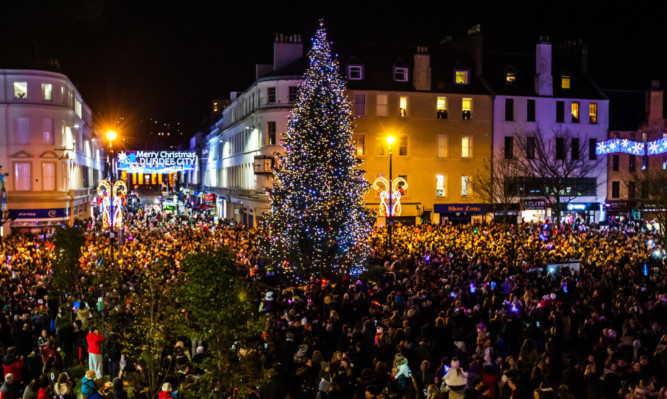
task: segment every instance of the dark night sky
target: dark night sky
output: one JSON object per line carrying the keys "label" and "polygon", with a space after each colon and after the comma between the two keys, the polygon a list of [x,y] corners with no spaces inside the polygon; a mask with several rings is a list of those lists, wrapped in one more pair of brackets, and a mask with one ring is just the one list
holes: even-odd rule
{"label": "dark night sky", "polygon": [[57,58],[62,70],[78,87],[84,99],[102,120],[112,120],[118,115],[126,115],[134,121],[151,117],[183,121],[187,127],[186,137],[194,133],[194,126],[209,112],[211,99],[227,97],[230,90],[244,90],[253,80],[255,63],[272,61],[272,43],[275,32],[301,34],[308,44],[320,18],[324,18],[330,40],[342,42],[431,45],[447,35],[461,32],[480,22],[488,40],[497,46],[515,49],[534,44],[540,34],[548,34],[554,42],[581,37],[589,44],[589,70],[601,87],[609,88],[645,88],[652,78],[664,79],[667,48],[666,5],[652,6],[635,1],[632,8],[599,10],[598,6],[610,7],[611,3],[559,1],[555,2],[441,1],[437,2],[349,1],[267,1],[69,0],[20,0],[3,3],[4,20],[0,27],[0,69],[17,55]]}

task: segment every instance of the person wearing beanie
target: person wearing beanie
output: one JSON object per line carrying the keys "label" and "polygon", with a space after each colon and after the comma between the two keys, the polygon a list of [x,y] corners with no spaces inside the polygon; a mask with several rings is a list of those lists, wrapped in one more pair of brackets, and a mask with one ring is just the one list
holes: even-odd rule
{"label": "person wearing beanie", "polygon": [[85,375],[81,382],[81,386],[80,391],[83,396],[87,399],[95,399],[100,397],[97,386],[95,383],[96,374],[94,370],[88,370]]}
{"label": "person wearing beanie", "polygon": [[320,382],[318,392],[316,396],[316,399],[328,399],[329,397],[329,391],[331,386],[330,382],[323,378]]}
{"label": "person wearing beanie", "polygon": [[441,387],[441,393],[449,392],[449,399],[463,399],[467,382],[468,374],[461,369],[459,361],[457,357],[452,358],[450,367],[443,379],[443,384]]}
{"label": "person wearing beanie", "polygon": [[16,398],[16,394],[14,390],[13,384],[14,380],[14,375],[8,372],[5,376],[5,380],[3,385],[0,388],[0,394],[1,392],[3,398],[6,399],[14,399]]}

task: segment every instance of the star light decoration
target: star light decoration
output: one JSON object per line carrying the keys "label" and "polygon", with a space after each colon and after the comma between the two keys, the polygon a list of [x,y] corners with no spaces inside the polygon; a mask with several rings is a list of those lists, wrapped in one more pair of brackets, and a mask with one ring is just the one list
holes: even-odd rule
{"label": "star light decoration", "polygon": [[306,277],[316,274],[360,273],[364,268],[370,251],[369,240],[373,217],[365,206],[365,197],[370,187],[354,153],[351,105],[346,94],[345,82],[340,75],[338,62],[332,56],[323,23],[321,21],[309,53],[309,67],[299,88],[296,104],[291,112],[287,128],[282,141],[285,154],[279,157],[280,168],[275,169],[275,184],[268,190],[270,210],[264,219],[264,226],[268,231],[264,252],[279,272],[297,277]]}

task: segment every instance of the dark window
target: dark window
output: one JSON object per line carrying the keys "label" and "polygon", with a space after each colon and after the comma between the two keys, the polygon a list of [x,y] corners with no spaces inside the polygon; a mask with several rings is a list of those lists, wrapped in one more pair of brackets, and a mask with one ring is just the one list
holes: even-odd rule
{"label": "dark window", "polygon": [[270,104],[275,103],[276,101],[276,88],[274,87],[269,87],[267,90],[267,103]]}
{"label": "dark window", "polygon": [[290,86],[289,89],[289,102],[292,103],[296,102],[297,101],[298,93],[298,87],[296,86]]}
{"label": "dark window", "polygon": [[535,120],[535,101],[534,99],[531,99],[527,100],[527,121],[530,122],[534,122]]}
{"label": "dark window", "polygon": [[267,122],[267,129],[268,145],[275,145],[277,144],[276,139],[276,122],[274,121],[269,121],[271,122]]}
{"label": "dark window", "polygon": [[560,138],[556,138],[556,159],[561,160],[565,159],[565,139],[561,137]]}
{"label": "dark window", "polygon": [[619,155],[615,154],[612,157],[612,170],[614,171],[618,171],[619,169]]}
{"label": "dark window", "polygon": [[629,171],[634,171],[635,169],[636,159],[635,155],[629,155]]}
{"label": "dark window", "polygon": [[589,160],[597,160],[596,150],[597,144],[597,139],[591,138],[593,139],[589,139]]}
{"label": "dark window", "polygon": [[561,123],[565,122],[564,121],[564,101],[557,101],[556,106],[556,122]]}
{"label": "dark window", "polygon": [[634,181],[630,181],[629,183],[628,181],[628,199],[634,199],[635,197],[635,183]]}
{"label": "dark window", "polygon": [[526,147],[526,157],[529,159],[535,159],[536,139],[536,137],[529,137],[527,138]]}
{"label": "dark window", "polygon": [[649,185],[647,181],[643,181],[641,187],[641,195],[642,199],[647,199],[649,196]]}
{"label": "dark window", "polygon": [[620,196],[620,182],[616,181],[613,181],[612,184],[612,198],[619,198]]}
{"label": "dark window", "polygon": [[510,136],[506,136],[505,139],[505,159],[511,159],[513,158],[514,146],[514,137]]}
{"label": "dark window", "polygon": [[571,159],[574,160],[578,160],[580,157],[580,142],[579,138],[572,138],[571,145]]}
{"label": "dark window", "polygon": [[505,101],[505,121],[513,121],[514,119],[514,100],[510,98],[506,98]]}

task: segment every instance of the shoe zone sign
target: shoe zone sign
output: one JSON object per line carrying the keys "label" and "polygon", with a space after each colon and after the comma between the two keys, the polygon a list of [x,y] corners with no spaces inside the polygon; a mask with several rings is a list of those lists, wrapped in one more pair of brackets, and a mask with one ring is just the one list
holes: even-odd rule
{"label": "shoe zone sign", "polygon": [[121,152],[118,156],[118,164],[117,169],[125,171],[128,173],[141,173],[148,174],[157,173],[161,174],[195,170],[197,160],[197,156],[195,152],[181,151],[182,152],[166,151],[135,151],[131,152]]}

